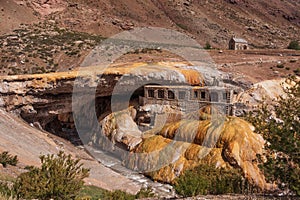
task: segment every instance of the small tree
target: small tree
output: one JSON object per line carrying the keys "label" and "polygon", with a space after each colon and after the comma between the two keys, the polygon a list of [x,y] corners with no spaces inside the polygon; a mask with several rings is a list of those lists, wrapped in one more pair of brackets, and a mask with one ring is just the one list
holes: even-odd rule
{"label": "small tree", "polygon": [[280,98],[272,112],[271,108],[266,105],[262,105],[260,109],[255,111],[248,116],[248,120],[256,127],[256,132],[262,134],[265,139],[270,143],[266,148],[267,153],[266,154],[267,161],[260,164],[268,180],[277,183],[281,189],[289,189],[293,191],[298,195],[300,195],[300,121],[300,82],[294,78],[289,81],[295,81],[295,85],[292,87],[286,90],[288,97],[286,98]]}
{"label": "small tree", "polygon": [[66,155],[61,151],[56,155],[39,156],[42,164],[41,168],[33,167],[29,167],[29,171],[22,174],[18,177],[14,185],[13,189],[15,193],[17,198],[28,199],[54,199],[59,200],[70,199],[74,199],[84,184],[83,179],[87,177],[89,173],[89,169],[83,168],[81,163],[79,159],[75,160],[71,158],[71,155]]}
{"label": "small tree", "polygon": [[300,46],[298,41],[291,41],[289,44],[288,49],[300,50]]}

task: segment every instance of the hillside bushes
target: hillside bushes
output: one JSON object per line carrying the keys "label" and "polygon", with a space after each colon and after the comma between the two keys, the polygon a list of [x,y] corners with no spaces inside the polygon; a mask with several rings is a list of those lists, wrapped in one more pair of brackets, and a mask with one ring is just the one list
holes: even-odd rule
{"label": "hillside bushes", "polygon": [[4,168],[5,167],[8,165],[16,166],[18,162],[18,160],[17,156],[14,156],[10,155],[6,150],[4,153],[3,151],[0,155],[0,164],[2,164]]}
{"label": "hillside bushes", "polygon": [[19,176],[14,184],[13,189],[14,193],[17,198],[26,199],[54,199],[58,200],[71,199],[75,199],[78,193],[84,184],[83,179],[87,177],[89,173],[89,169],[83,168],[79,161],[71,158],[71,155],[67,155],[62,152],[58,152],[57,156],[53,155],[41,156],[40,159],[42,164],[41,168],[33,167],[28,167],[29,171],[24,173]]}
{"label": "hillside bushes", "polygon": [[110,191],[94,186],[84,186],[80,192],[80,193],[76,198],[76,200],[100,200],[98,199],[105,200],[131,200],[143,198],[154,197],[154,195],[151,188],[143,188],[135,195],[126,193],[126,192],[119,190],[114,191]]}
{"label": "hillside bushes", "polygon": [[228,169],[216,169],[215,166],[205,165],[201,165],[191,170],[187,171],[175,181],[174,187],[177,193],[185,197],[189,197],[199,195],[214,194],[218,194],[235,193],[244,194],[252,191],[257,189],[248,182],[241,174],[240,170],[236,169],[226,170]]}
{"label": "hillside bushes", "polygon": [[52,199],[59,200],[96,200],[100,199],[109,200],[132,200],[141,198],[152,197],[154,196],[151,188],[143,188],[135,195],[129,194],[120,190],[110,191],[94,186],[84,186],[83,179],[89,175],[89,169],[84,168],[79,159],[72,159],[71,155],[67,155],[61,151],[56,155],[46,155],[40,156],[41,164],[40,168],[30,166],[26,168],[28,171],[19,175],[15,181],[5,181],[0,180],[0,199],[35,199],[48,200]]}

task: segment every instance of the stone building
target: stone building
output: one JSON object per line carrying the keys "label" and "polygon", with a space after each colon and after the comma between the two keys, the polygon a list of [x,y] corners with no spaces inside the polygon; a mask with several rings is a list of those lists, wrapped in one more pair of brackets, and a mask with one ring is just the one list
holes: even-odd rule
{"label": "stone building", "polygon": [[249,47],[248,42],[244,39],[240,38],[232,37],[229,42],[229,49],[232,50],[245,50],[249,49]]}
{"label": "stone building", "polygon": [[234,115],[233,102],[233,97],[234,93],[231,88],[227,88],[216,86],[172,86],[152,85],[144,86],[144,97],[140,98],[140,105],[152,104],[167,105],[175,106],[179,108],[186,113],[195,111],[204,106],[211,105],[218,107],[224,114],[230,115]]}

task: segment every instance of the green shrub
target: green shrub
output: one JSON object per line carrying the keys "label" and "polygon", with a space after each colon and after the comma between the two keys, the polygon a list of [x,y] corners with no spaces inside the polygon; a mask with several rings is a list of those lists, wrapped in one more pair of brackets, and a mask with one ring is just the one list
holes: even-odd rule
{"label": "green shrub", "polygon": [[4,153],[3,151],[0,155],[0,163],[4,166],[2,167],[6,167],[8,165],[16,166],[18,162],[18,160],[17,156],[14,156],[10,155],[6,150]]}
{"label": "green shrub", "polygon": [[0,182],[0,197],[3,197],[3,199],[10,199],[8,198],[12,197],[13,193],[7,182]]}
{"label": "green shrub", "polygon": [[109,200],[132,200],[136,199],[135,196],[136,195],[132,195],[120,190],[118,190],[111,192],[107,192],[105,197],[102,199]]}
{"label": "green shrub", "polygon": [[185,25],[180,23],[176,23],[176,25],[180,28],[184,30],[187,30],[189,28]]}
{"label": "green shrub", "polygon": [[201,194],[205,195],[208,193],[208,189],[210,184],[208,179],[206,176],[200,177],[196,176],[195,177],[196,173],[195,171],[186,171],[185,174],[180,177],[177,181],[174,187],[176,191],[176,193],[186,197],[191,196],[195,196]]}
{"label": "green shrub", "polygon": [[239,193],[244,193],[249,192],[248,190],[257,189],[243,178],[242,174],[241,174],[240,170],[236,169],[229,170],[223,169],[217,169],[213,166],[207,165],[200,165],[194,169],[187,171],[181,176],[177,179],[174,185],[175,191],[176,189],[177,194],[181,195],[185,197],[200,195],[213,194]]}
{"label": "green shrub", "polygon": [[211,49],[211,46],[209,42],[208,41],[205,45],[204,49],[208,50]]}
{"label": "green shrub", "polygon": [[281,68],[281,69],[285,67],[284,64],[277,64],[276,66],[277,68]]}
{"label": "green shrub", "polygon": [[288,49],[300,50],[300,46],[298,41],[291,41],[288,46]]}
{"label": "green shrub", "polygon": [[154,194],[151,188],[152,187],[147,187],[149,188],[142,188],[135,196],[136,199],[151,197],[154,197]]}
{"label": "green shrub", "polygon": [[41,168],[33,167],[28,167],[29,171],[24,173],[19,176],[14,184],[14,190],[17,198],[28,199],[51,199],[51,198],[59,200],[70,199],[74,199],[84,184],[83,179],[87,177],[89,173],[89,169],[83,168],[82,164],[79,164],[80,160],[75,160],[71,158],[71,155],[67,155],[62,152],[58,152],[57,156],[53,155],[41,156],[40,159],[42,164]]}

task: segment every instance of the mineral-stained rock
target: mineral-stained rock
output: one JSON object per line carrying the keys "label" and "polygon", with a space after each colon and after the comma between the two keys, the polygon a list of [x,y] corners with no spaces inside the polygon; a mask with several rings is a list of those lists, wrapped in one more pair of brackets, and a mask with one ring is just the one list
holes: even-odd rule
{"label": "mineral-stained rock", "polygon": [[202,148],[211,148],[215,147],[222,150],[221,151],[222,156],[226,162],[233,166],[238,167],[242,169],[246,178],[253,182],[261,188],[267,189],[271,189],[272,185],[267,184],[263,175],[255,163],[257,153],[262,155],[265,142],[261,136],[253,132],[253,127],[245,121],[236,117],[225,117],[223,124],[221,119],[213,120],[182,120],[178,122],[167,125],[160,130],[157,134],[162,135],[162,136],[173,140],[180,141],[202,145]]}
{"label": "mineral-stained rock", "polygon": [[[216,110],[206,107],[197,112],[186,115],[184,119],[166,124],[162,127],[156,127],[151,130],[144,132],[143,137],[134,123],[130,115],[131,109],[112,114],[106,118],[102,123],[102,130],[107,137],[122,143],[131,149],[131,152],[121,154],[124,165],[131,169],[137,170],[146,174],[155,180],[163,182],[171,183],[186,170],[191,169],[202,164],[207,164],[217,166],[215,167],[229,168],[233,167],[241,169],[248,180],[263,189],[268,190],[274,189],[275,186],[267,183],[264,176],[259,169],[255,161],[257,154],[262,154],[265,142],[261,135],[254,133],[254,127],[247,122],[237,117],[222,116],[218,114]],[[129,142],[123,139],[128,137],[137,141],[132,147]],[[117,137],[119,133],[121,137]]]}
{"label": "mineral-stained rock", "polygon": [[131,107],[127,110],[115,113],[113,113],[106,117],[101,123],[102,129],[102,133],[109,137],[113,144],[117,143],[116,142],[120,143],[125,144],[128,149],[130,150],[134,148],[142,141],[141,136],[142,138],[142,133],[138,128],[137,124],[133,121],[133,116],[131,116],[135,109]]}
{"label": "mineral-stained rock", "polygon": [[146,139],[139,145],[135,152],[128,155],[124,160],[124,164],[129,168],[142,171],[153,179],[157,181],[172,183],[174,179],[180,176],[185,170],[193,168],[201,164],[207,164],[214,165],[217,167],[221,167],[230,168],[230,165],[224,161],[221,155],[222,149],[218,148],[209,148],[198,145],[185,142],[178,141],[174,141],[160,136],[154,136]]}

